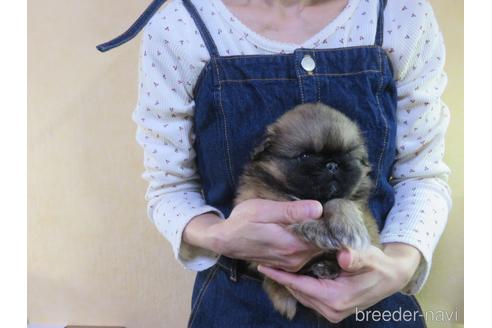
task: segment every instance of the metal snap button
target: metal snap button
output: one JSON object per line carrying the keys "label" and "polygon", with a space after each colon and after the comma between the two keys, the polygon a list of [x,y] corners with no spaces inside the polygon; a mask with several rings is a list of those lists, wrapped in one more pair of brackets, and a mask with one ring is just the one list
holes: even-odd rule
{"label": "metal snap button", "polygon": [[305,55],[301,61],[301,65],[304,70],[308,72],[312,72],[315,69],[316,65],[316,64],[313,58],[309,55]]}

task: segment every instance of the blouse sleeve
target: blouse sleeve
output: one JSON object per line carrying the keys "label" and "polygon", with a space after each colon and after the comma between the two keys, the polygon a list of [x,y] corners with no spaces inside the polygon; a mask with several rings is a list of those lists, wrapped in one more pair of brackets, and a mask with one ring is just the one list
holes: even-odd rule
{"label": "blouse sleeve", "polygon": [[194,105],[192,97],[192,89],[208,55],[204,49],[196,46],[202,41],[195,32],[194,25],[183,8],[173,2],[154,16],[144,30],[139,59],[139,85],[138,102],[132,117],[137,126],[136,139],[143,148],[145,170],[142,177],[149,182],[145,197],[148,203],[147,214],[158,230],[171,244],[175,256],[185,268],[196,271],[204,270],[216,263],[218,255],[207,250],[189,245],[182,241],[182,234],[186,225],[193,217],[208,212],[213,212],[223,218],[220,211],[206,204],[202,193],[200,181],[195,162],[195,152],[192,146],[194,139],[192,120]]}
{"label": "blouse sleeve", "polygon": [[449,121],[449,109],[440,99],[447,82],[447,77],[443,70],[445,58],[444,42],[429,2],[414,2],[411,6],[405,1],[390,1],[385,27],[385,39],[388,45],[387,51],[394,67],[398,93],[397,120],[397,154],[392,173],[392,181],[395,192],[395,204],[388,215],[386,223],[381,233],[382,243],[398,242],[410,244],[418,249],[423,256],[416,274],[402,292],[415,295],[421,289],[429,274],[434,250],[445,227],[451,204],[450,190],[446,181],[450,171],[443,161],[445,136]]}

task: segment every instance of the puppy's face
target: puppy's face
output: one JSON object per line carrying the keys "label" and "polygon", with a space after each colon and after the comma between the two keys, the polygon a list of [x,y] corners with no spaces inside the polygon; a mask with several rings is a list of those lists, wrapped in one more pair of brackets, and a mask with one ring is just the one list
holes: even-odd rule
{"label": "puppy's face", "polygon": [[323,203],[334,198],[350,198],[360,194],[367,194],[370,186],[369,174],[370,170],[366,148],[357,126],[344,115],[322,104],[304,104],[297,107],[283,115],[279,120],[268,128],[265,141],[257,149],[253,159],[256,167],[267,180],[270,186],[299,199],[316,199]]}

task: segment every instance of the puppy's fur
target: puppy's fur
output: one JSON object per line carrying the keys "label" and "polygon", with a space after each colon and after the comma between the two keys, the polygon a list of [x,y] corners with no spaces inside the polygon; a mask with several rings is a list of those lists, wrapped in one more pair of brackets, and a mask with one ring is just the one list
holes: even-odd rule
{"label": "puppy's fur", "polygon": [[[323,205],[323,213],[322,218],[298,224],[291,225],[292,230],[305,240],[314,244],[325,252],[312,260],[301,269],[300,273],[320,278],[336,278],[340,269],[336,260],[336,251],[344,247],[363,249],[372,244],[379,246],[379,235],[376,223],[368,208],[368,200],[372,185],[367,150],[358,126],[342,113],[320,103],[314,104],[302,104],[287,112],[267,128],[263,142],[254,151],[251,162],[247,164],[241,177],[235,204],[250,199],[259,198],[280,201],[287,201],[295,199],[312,199],[320,201]],[[265,277],[263,285],[275,308],[291,320],[295,315],[297,302],[285,287]],[[257,268],[253,262],[250,267]]]}

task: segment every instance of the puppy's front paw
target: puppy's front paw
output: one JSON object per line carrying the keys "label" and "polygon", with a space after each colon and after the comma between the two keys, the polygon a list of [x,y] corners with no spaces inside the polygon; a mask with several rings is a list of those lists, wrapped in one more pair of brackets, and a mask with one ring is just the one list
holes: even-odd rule
{"label": "puppy's front paw", "polygon": [[337,262],[328,260],[323,260],[318,262],[314,263],[307,268],[305,274],[316,278],[323,279],[334,279],[339,276],[341,270]]}
{"label": "puppy's front paw", "polygon": [[329,231],[328,225],[320,219],[315,221],[310,221],[302,223],[294,224],[290,226],[294,232],[306,241],[311,243],[315,245],[321,249],[326,251],[330,251],[338,249],[339,242],[333,239],[332,235]]}
{"label": "puppy's front paw", "polygon": [[353,202],[341,199],[335,199],[328,202],[324,205],[323,217],[320,219],[292,225],[293,230],[304,239],[327,251],[336,250],[346,247],[357,249],[362,249],[369,246],[371,241],[369,233],[364,223],[361,212]]}
{"label": "puppy's front paw", "polygon": [[355,249],[363,249],[368,247],[371,243],[371,238],[368,230],[365,225],[362,213],[354,202],[343,199],[334,199],[324,204],[323,219],[326,224],[328,232],[333,240],[333,244],[338,249],[342,247],[349,247]]}

